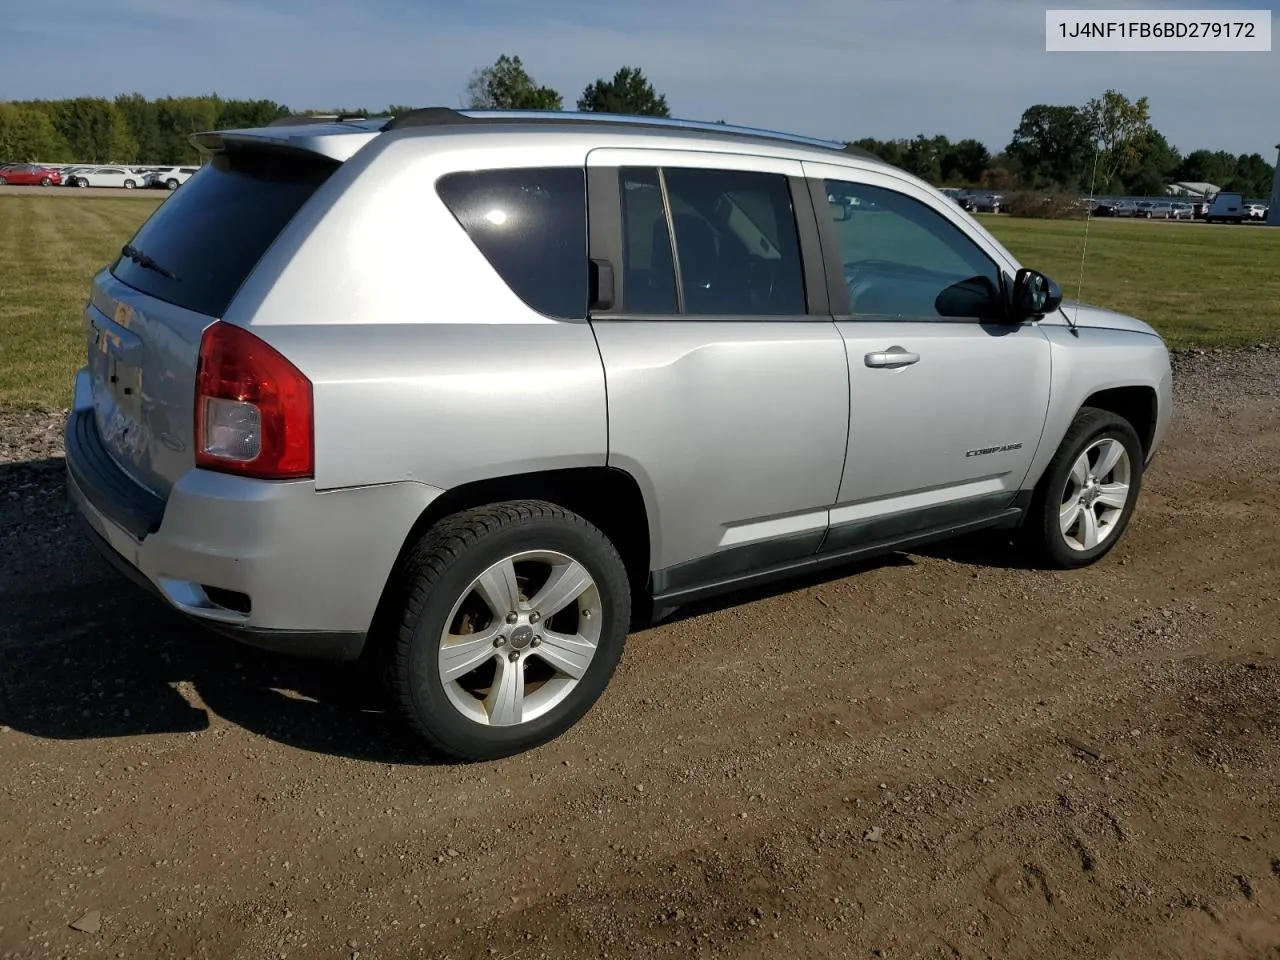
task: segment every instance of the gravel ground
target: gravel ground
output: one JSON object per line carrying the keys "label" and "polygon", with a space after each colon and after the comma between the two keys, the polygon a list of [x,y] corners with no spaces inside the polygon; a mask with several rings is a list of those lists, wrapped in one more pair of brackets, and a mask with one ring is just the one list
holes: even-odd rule
{"label": "gravel ground", "polygon": [[1175,364],[1178,418],[1124,542],[1098,567],[1066,574],[1026,570],[993,538],[964,541],[696,609],[633,637],[610,691],[580,726],[549,747],[498,764],[431,765],[386,716],[378,693],[347,670],[269,657],[208,635],[127,586],[86,550],[69,520],[61,491],[60,414],[0,413],[0,911],[0,957],[287,957],[626,957],[1273,958],[1280,953],[1280,350],[1179,355]]}

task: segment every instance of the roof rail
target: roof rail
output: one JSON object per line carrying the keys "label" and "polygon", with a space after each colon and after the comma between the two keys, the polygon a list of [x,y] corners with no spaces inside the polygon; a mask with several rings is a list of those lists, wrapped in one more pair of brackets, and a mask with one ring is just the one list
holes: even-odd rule
{"label": "roof rail", "polygon": [[329,114],[327,115],[292,115],[276,118],[268,123],[267,127],[294,126],[315,123],[328,123],[367,118],[362,114]]}
{"label": "roof rail", "polygon": [[453,125],[480,123],[615,124],[629,126],[689,130],[777,140],[841,151],[848,149],[844,142],[762,129],[711,122],[647,116],[586,112],[518,110],[458,110],[446,107],[426,107],[393,117],[380,129],[389,131],[411,127]]}

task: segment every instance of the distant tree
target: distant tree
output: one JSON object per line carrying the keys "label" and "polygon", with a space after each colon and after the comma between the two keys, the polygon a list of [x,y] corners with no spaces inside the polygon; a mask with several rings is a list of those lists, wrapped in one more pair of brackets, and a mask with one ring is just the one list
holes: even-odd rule
{"label": "distant tree", "polygon": [[990,162],[983,170],[978,180],[979,185],[988,189],[1006,191],[1015,188],[1018,184],[1019,178],[1016,172],[1016,163],[1004,153],[992,158]]}
{"label": "distant tree", "polygon": [[902,153],[901,168],[932,184],[940,184],[942,177],[942,156],[950,146],[946,138],[941,136],[931,137],[920,134],[906,143]]}
{"label": "distant tree", "polygon": [[1093,153],[1091,121],[1079,107],[1038,104],[1026,109],[1005,153],[1016,167],[1023,185],[1029,188],[1053,186],[1065,189],[1088,188]]}
{"label": "distant tree", "polygon": [[578,110],[583,111],[646,116],[668,117],[670,114],[665,96],[658,94],[653,86],[644,76],[639,68],[624,66],[617,71],[611,80],[598,79],[592,84],[587,86],[576,104]]}
{"label": "distant tree", "polygon": [[550,110],[557,111],[563,109],[563,102],[559,93],[548,87],[537,85],[525,69],[519,56],[510,56],[503,54],[491,65],[476,70],[468,84],[466,95],[467,107],[477,109]]}
{"label": "distant tree", "polygon": [[200,155],[190,141],[192,134],[219,128],[218,120],[224,109],[224,103],[214,95],[191,97],[166,97],[156,101],[161,139],[158,155],[152,162],[161,163],[182,163],[195,161]]}
{"label": "distant tree", "polygon": [[123,115],[113,102],[102,98],[80,97],[71,100],[57,101],[51,117],[54,126],[65,140],[72,155],[77,159],[92,163],[127,163],[136,161],[139,145],[130,132]]}
{"label": "distant tree", "polygon": [[901,167],[903,163],[903,146],[905,142],[900,140],[892,141],[882,141],[871,138],[862,138],[848,144],[873,154],[891,165]]}
{"label": "distant tree", "polygon": [[1175,179],[1187,182],[1204,182],[1221,186],[1234,176],[1238,158],[1227,152],[1200,149],[1191,152],[1183,160],[1176,172]]}
{"label": "distant tree", "polygon": [[162,134],[158,119],[158,110],[156,102],[148,99],[138,92],[116,96],[114,103],[116,109],[137,146],[137,160],[144,162],[163,152],[162,147]]}
{"label": "distant tree", "polygon": [[290,115],[288,108],[272,100],[219,100],[220,111],[215,121],[215,126],[222,129],[249,128],[263,126],[278,118]]}
{"label": "distant tree", "polygon": [[412,111],[419,108],[401,104],[390,104],[384,112],[387,116],[398,116]]}
{"label": "distant tree", "polygon": [[1119,181],[1108,186],[1108,192],[1128,193],[1133,195],[1154,196],[1166,194],[1169,183],[1177,179],[1177,173],[1182,163],[1181,155],[1160,133],[1152,129],[1115,179]]}
{"label": "distant tree", "polygon": [[976,184],[980,181],[983,171],[992,159],[986,146],[976,139],[963,139],[950,145],[941,158],[942,182],[956,182],[966,184]]}
{"label": "distant tree", "polygon": [[54,162],[72,159],[69,145],[55,127],[49,113],[28,104],[0,102],[0,162],[28,162],[33,161]]}
{"label": "distant tree", "polygon": [[1255,153],[1250,155],[1240,155],[1237,159],[1236,167],[1233,175],[1223,186],[1227,189],[1244,194],[1248,198],[1269,198],[1271,191],[1274,173],[1274,168],[1259,154]]}
{"label": "distant tree", "polygon": [[1143,97],[1131,102],[1118,91],[1109,88],[1102,97],[1089,100],[1083,111],[1090,125],[1092,142],[1097,152],[1099,182],[1109,183],[1140,158],[1147,143],[1153,132],[1150,124],[1148,99]]}

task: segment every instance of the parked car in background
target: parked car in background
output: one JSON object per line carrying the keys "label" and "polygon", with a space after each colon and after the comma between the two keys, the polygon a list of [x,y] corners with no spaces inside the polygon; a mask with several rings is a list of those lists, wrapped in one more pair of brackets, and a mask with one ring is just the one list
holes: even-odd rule
{"label": "parked car in background", "polygon": [[994,213],[999,213],[1003,202],[1003,196],[997,193],[979,193],[974,196],[973,201],[973,212]]}
{"label": "parked car in background", "polygon": [[1206,216],[1208,222],[1232,223],[1239,224],[1244,220],[1244,199],[1240,193],[1219,192],[1214,198],[1209,207]]}
{"label": "parked car in background", "polygon": [[1166,201],[1150,201],[1142,205],[1138,215],[1150,219],[1171,219],[1173,210],[1173,203]]}
{"label": "parked car in background", "polygon": [[156,168],[148,173],[147,187],[175,190],[198,171],[199,167],[179,167],[175,166]]}
{"label": "parked car in background", "polygon": [[1100,217],[1127,217],[1132,216],[1135,208],[1133,202],[1122,200],[1113,200],[1107,199],[1098,201],[1093,210],[1093,215]]}
{"label": "parked car in background", "polygon": [[[102,553],[177,611],[253,644],[380,665],[404,720],[438,751],[471,760],[496,759],[547,742],[575,724],[605,690],[631,627],[672,606],[978,529],[1012,529],[1053,568],[1092,565],[1120,542],[1172,415],[1172,375],[1167,347],[1148,323],[1101,308],[1062,303],[1061,291],[925,182],[885,163],[845,153],[845,144],[706,123],[431,108],[388,118],[196,134],[211,162],[148,220],[93,281],[84,309],[84,351],[65,437],[68,494]],[[634,722],[596,725],[602,738],[644,735]]]}
{"label": "parked car in background", "polygon": [[1175,202],[1171,204],[1171,209],[1170,218],[1176,220],[1189,220],[1194,219],[1195,213],[1195,209],[1193,204],[1184,202]]}
{"label": "parked car in background", "polygon": [[1245,220],[1258,221],[1265,221],[1269,210],[1268,205],[1260,202],[1250,202],[1245,204],[1244,210]]}
{"label": "parked car in background", "polygon": [[57,169],[37,164],[13,164],[0,168],[0,185],[28,185],[53,186],[62,184],[62,175]]}
{"label": "parked car in background", "polygon": [[99,166],[82,169],[75,174],[75,186],[80,187],[112,187],[132,189],[145,185],[145,175],[131,168],[119,166]]}

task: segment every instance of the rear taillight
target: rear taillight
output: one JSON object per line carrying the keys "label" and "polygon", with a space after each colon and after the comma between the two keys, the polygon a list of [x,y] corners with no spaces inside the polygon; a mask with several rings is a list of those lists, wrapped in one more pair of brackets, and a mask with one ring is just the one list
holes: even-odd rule
{"label": "rear taillight", "polygon": [[312,383],[280,353],[247,330],[219,321],[205,330],[201,341],[196,380],[195,416],[196,464],[202,468],[266,479],[294,479],[314,475]]}

